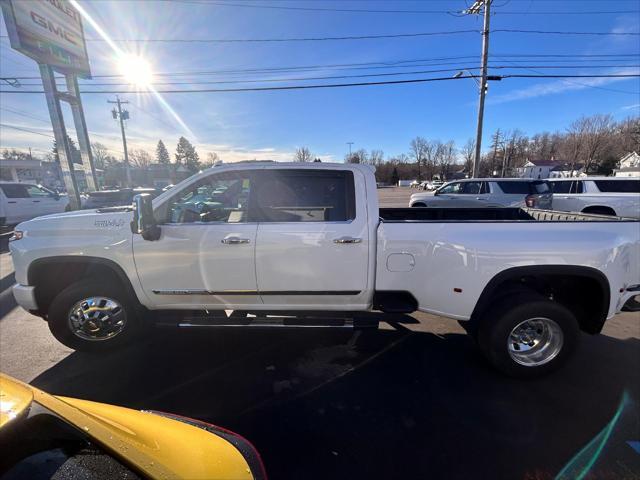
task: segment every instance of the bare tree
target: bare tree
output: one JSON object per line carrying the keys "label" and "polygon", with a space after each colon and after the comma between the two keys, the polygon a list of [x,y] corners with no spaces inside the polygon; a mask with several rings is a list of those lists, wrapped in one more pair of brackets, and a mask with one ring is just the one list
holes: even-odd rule
{"label": "bare tree", "polygon": [[138,168],[142,169],[146,169],[152,162],[152,158],[150,154],[144,150],[140,149],[136,149],[129,152],[129,159],[132,165]]}
{"label": "bare tree", "polygon": [[470,137],[460,151],[464,162],[464,169],[467,174],[472,174],[473,169],[473,165],[475,157],[475,140]]}
{"label": "bare tree", "polygon": [[207,156],[205,161],[201,163],[201,167],[204,168],[208,168],[213,167],[216,163],[220,161],[218,154],[215,152],[209,152],[208,151]]}
{"label": "bare tree", "polygon": [[411,155],[415,160],[418,167],[418,173],[417,178],[419,182],[421,179],[421,166],[425,160],[426,155],[428,150],[430,146],[428,141],[422,137],[418,136],[410,141]]}
{"label": "bare tree", "polygon": [[294,155],[294,161],[297,162],[312,162],[314,158],[310,150],[306,147],[298,147],[295,152]]}
{"label": "bare tree", "polygon": [[382,150],[371,150],[370,154],[368,159],[369,163],[375,166],[378,166],[382,164],[384,160],[384,154]]}
{"label": "bare tree", "polygon": [[601,160],[600,155],[602,151],[609,141],[613,130],[613,119],[611,115],[598,114],[588,117],[582,117],[571,124],[569,128],[569,134],[574,134],[579,138],[582,145],[584,165],[584,171],[587,172],[591,170],[593,166]]}
{"label": "bare tree", "polygon": [[354,163],[363,164],[368,162],[368,155],[366,149],[359,149],[359,150],[352,152],[350,157],[348,153],[345,158],[346,163]]}

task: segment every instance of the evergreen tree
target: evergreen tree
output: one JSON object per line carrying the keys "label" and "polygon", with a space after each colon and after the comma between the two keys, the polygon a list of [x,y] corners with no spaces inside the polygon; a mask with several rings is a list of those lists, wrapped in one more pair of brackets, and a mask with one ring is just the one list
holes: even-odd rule
{"label": "evergreen tree", "polygon": [[156,159],[157,163],[165,165],[168,165],[170,162],[170,157],[168,152],[162,140],[159,140],[157,145],[156,152]]}
{"label": "evergreen tree", "polygon": [[398,170],[397,172],[397,167],[394,166],[391,176],[391,181],[392,185],[398,185],[399,177]]}
{"label": "evergreen tree", "polygon": [[175,156],[176,160],[176,164],[185,166],[190,172],[194,172],[198,171],[200,166],[199,157],[193,145],[184,137],[180,137],[179,141],[176,148],[176,152]]}
{"label": "evergreen tree", "polygon": [[[75,142],[67,134],[67,139],[71,153],[73,163],[80,164],[82,163],[81,155],[80,152],[76,146]],[[54,159],[56,163],[60,163],[60,159],[58,153],[58,149],[57,142],[55,139],[53,142],[52,152]]]}

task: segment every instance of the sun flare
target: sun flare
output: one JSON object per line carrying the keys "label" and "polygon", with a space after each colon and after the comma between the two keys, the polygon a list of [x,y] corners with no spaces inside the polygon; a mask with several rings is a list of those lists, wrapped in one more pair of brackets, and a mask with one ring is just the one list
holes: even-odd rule
{"label": "sun flare", "polygon": [[150,63],[141,57],[131,54],[124,54],[117,59],[117,63],[120,74],[124,76],[127,82],[138,87],[149,87],[153,81],[153,75]]}

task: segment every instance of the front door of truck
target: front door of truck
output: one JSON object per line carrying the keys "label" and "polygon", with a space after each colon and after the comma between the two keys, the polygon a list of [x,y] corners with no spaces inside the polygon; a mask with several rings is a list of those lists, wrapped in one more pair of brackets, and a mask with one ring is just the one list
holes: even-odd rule
{"label": "front door of truck", "polygon": [[[297,169],[264,169],[257,180],[254,192],[255,215],[259,222],[256,246],[256,270],[258,286],[263,303],[273,309],[310,309],[345,310],[361,308],[367,304],[368,259],[370,242],[367,217],[364,176],[358,171],[301,168]],[[362,200],[356,203],[356,191]]]}
{"label": "front door of truck", "polygon": [[249,219],[249,200],[252,188],[253,174],[248,171],[233,172],[218,172],[195,182],[174,193],[171,197],[155,208],[154,213],[161,226],[161,238],[157,241],[146,241],[139,235],[133,235],[133,245],[135,262],[142,287],[155,308],[200,308],[205,307],[234,309],[261,304],[257,289],[254,260],[257,224]]}

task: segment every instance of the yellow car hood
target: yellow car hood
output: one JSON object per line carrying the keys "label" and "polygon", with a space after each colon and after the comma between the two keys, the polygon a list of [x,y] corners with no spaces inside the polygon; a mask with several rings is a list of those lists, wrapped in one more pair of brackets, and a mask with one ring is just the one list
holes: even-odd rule
{"label": "yellow car hood", "polygon": [[[243,455],[228,441],[203,429],[149,412],[143,412],[121,407],[84,400],[50,395],[36,388],[0,374],[0,398],[3,406],[0,418],[0,427],[23,412],[34,401],[49,409],[80,429],[124,463],[152,478],[162,479],[175,478],[202,479],[252,479],[253,475]],[[8,407],[5,413],[5,399]]]}

